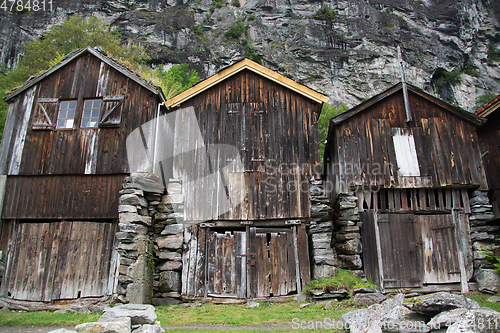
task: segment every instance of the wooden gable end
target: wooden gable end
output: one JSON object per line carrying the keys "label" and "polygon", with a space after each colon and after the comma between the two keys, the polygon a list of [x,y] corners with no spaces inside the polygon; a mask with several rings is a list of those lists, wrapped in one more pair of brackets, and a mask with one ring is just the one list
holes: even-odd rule
{"label": "wooden gable end", "polygon": [[[341,122],[331,125],[328,146],[325,156],[327,177],[335,186],[337,194],[358,187],[365,191],[372,189],[389,188],[458,187],[477,187],[486,188],[485,176],[481,160],[475,126],[470,122],[444,109],[435,103],[410,91],[409,97],[413,119],[409,124],[405,120],[405,111],[402,91],[400,90]],[[411,148],[407,155],[401,154],[405,145]],[[415,166],[401,165],[401,163],[415,164]],[[400,140],[409,140],[402,145]],[[406,174],[404,170],[413,170]]]}
{"label": "wooden gable end", "polygon": [[[242,70],[182,103],[181,108],[193,106],[205,145],[215,145],[224,144],[236,147],[241,157],[242,169],[232,174],[235,178],[239,175],[244,178],[246,187],[246,197],[244,202],[235,210],[220,216],[216,212],[216,208],[208,213],[199,211],[193,201],[185,204],[186,219],[191,220],[249,220],[304,217],[309,217],[309,180],[311,176],[319,174],[318,113],[318,103],[279,84],[248,70]],[[176,165],[174,160],[174,178],[183,178],[183,173],[188,172],[185,165]],[[196,198],[196,193],[186,193],[187,198]],[[221,186],[216,191],[221,194],[224,190]]]}
{"label": "wooden gable end", "polygon": [[[125,143],[128,134],[135,128],[151,119],[155,114],[159,101],[157,96],[91,53],[86,53],[63,66],[15,97],[11,100],[8,120],[1,151],[2,160],[1,173],[12,175],[84,174],[115,174],[128,172]],[[73,129],[56,129],[59,105],[62,101],[75,101],[76,105]],[[99,124],[93,127],[85,128],[82,123],[83,108],[85,100],[96,99],[100,101]]]}

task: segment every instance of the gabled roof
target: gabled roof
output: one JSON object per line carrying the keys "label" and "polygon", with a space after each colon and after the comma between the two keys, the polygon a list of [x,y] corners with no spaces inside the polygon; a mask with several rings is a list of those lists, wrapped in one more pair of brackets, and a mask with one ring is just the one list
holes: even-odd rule
{"label": "gabled roof", "polygon": [[166,99],[161,89],[150,83],[131,70],[115,61],[115,60],[108,57],[98,48],[93,48],[88,46],[84,48],[75,50],[66,55],[62,61],[41,74],[26,81],[24,85],[6,95],[3,100],[6,102],[31,87],[74,60],[88,53],[93,55],[116,70],[134,81],[156,95],[160,96],[161,101],[165,101]]}
{"label": "gabled roof", "polygon": [[485,104],[480,108],[474,112],[477,115],[482,117],[486,117],[495,111],[500,108],[500,94],[494,98],[490,101]]}
{"label": "gabled roof", "polygon": [[[457,116],[474,124],[475,125],[480,125],[482,124],[487,120],[472,113],[453,106],[435,97],[412,85],[407,84],[407,89],[412,92],[443,108]],[[336,125],[365,110],[371,106],[381,101],[387,97],[401,90],[402,90],[402,83],[398,83],[385,91],[379,94],[351,109],[331,119],[331,121]]]}
{"label": "gabled roof", "polygon": [[216,74],[204,80],[187,90],[179,94],[165,102],[165,107],[172,107],[180,104],[206,90],[222,81],[243,70],[246,69],[250,70],[266,78],[290,89],[300,94],[313,100],[318,103],[322,103],[327,102],[329,98],[315,91],[284,76],[248,59],[245,59],[228,67]]}

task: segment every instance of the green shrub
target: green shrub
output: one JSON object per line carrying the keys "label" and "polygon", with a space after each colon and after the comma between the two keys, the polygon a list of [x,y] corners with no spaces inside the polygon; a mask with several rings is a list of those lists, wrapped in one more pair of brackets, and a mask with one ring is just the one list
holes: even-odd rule
{"label": "green shrub", "polygon": [[495,62],[500,62],[500,51],[497,47],[494,42],[490,42],[489,45],[487,53],[487,60],[488,64],[492,65]]}
{"label": "green shrub", "polygon": [[500,257],[499,257],[495,255],[489,250],[485,248],[483,248],[482,247],[481,252],[485,254],[485,259],[489,261],[493,262],[493,264],[495,272],[500,273]]}
{"label": "green shrub", "polygon": [[444,69],[436,80],[435,83],[439,94],[441,94],[442,90],[442,88],[446,86],[447,84],[451,85],[455,85],[461,82],[461,72],[457,69],[455,69],[451,72],[445,70]]}
{"label": "green shrub", "polygon": [[463,71],[464,73],[475,77],[479,77],[479,72],[477,71],[477,67],[470,63],[471,62],[466,62],[464,65]]}
{"label": "green shrub", "polygon": [[201,29],[198,25],[195,25],[190,28],[195,34],[196,35],[199,37],[200,37],[204,34],[203,33]]}
{"label": "green shrub", "polygon": [[256,15],[252,14],[248,17],[248,21],[252,21],[255,20],[255,16]]}
{"label": "green shrub", "polygon": [[236,22],[233,26],[232,25],[229,29],[225,34],[226,39],[229,40],[238,40],[243,34],[246,30],[246,28],[241,21],[240,22]]}
{"label": "green shrub", "polygon": [[323,158],[325,146],[325,142],[327,139],[328,131],[329,129],[330,119],[348,110],[349,109],[347,105],[343,104],[336,106],[329,106],[326,102],[323,106],[318,122],[319,137],[320,155],[321,159]]}
{"label": "green shrub", "polygon": [[238,7],[242,6],[240,5],[240,1],[238,0],[232,0],[232,6],[240,8]]}
{"label": "green shrub", "polygon": [[483,94],[485,95],[481,95],[476,98],[476,104],[475,109],[478,109],[490,101],[498,95],[492,94]]}
{"label": "green shrub", "polygon": [[335,15],[334,10],[327,5],[325,3],[316,13],[315,19],[320,19],[328,21],[333,21],[335,17]]}

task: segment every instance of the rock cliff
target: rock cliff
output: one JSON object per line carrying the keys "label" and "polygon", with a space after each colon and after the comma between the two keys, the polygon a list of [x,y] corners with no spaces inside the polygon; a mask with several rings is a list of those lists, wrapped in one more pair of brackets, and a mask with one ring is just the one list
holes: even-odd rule
{"label": "rock cliff", "polygon": [[112,30],[120,34],[123,41],[140,44],[146,47],[152,57],[151,65],[188,62],[204,78],[244,57],[260,58],[263,65],[329,96],[330,104],[343,103],[354,106],[364,98],[377,94],[400,80],[400,75],[396,49],[398,45],[402,48],[407,81],[445,100],[470,111],[474,109],[478,96],[500,93],[500,0],[334,0],[326,1],[304,0],[201,0],[81,1],[53,0],[53,11],[25,12],[2,12],[0,19],[0,35],[1,62],[8,68],[13,66],[19,58],[22,44],[39,36],[51,26],[59,24],[72,14],[79,13],[85,17],[95,15],[110,24]]}

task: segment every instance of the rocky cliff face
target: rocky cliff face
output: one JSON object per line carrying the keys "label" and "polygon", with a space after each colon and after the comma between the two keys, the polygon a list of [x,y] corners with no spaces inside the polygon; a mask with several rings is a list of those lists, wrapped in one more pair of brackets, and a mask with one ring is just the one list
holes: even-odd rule
{"label": "rocky cliff face", "polygon": [[[123,40],[144,45],[152,56],[151,65],[187,62],[205,78],[244,57],[260,57],[263,65],[329,96],[330,104],[343,103],[354,106],[364,98],[377,94],[400,80],[400,75],[396,49],[398,45],[402,48],[407,81],[462,108],[473,111],[478,96],[500,93],[500,0],[332,0],[323,2],[311,0],[225,0],[59,1],[54,0],[54,10],[35,13],[2,13],[0,20],[0,35],[1,62],[10,67],[18,60],[22,43],[38,37],[52,25],[61,23],[70,15],[78,12],[85,17],[94,15],[103,19],[122,35]],[[238,24],[246,29],[239,36]],[[232,28],[232,38],[228,39],[227,32]]]}

